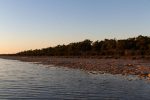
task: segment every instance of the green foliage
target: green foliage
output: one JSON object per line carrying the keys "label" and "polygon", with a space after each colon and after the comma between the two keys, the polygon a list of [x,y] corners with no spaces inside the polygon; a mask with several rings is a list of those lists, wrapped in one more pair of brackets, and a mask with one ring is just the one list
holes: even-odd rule
{"label": "green foliage", "polygon": [[142,55],[150,55],[150,37],[146,36],[143,36],[141,35],[135,38],[131,38],[120,40],[110,39],[106,39],[103,41],[98,41],[93,42],[88,39],[85,40],[80,42],[72,43],[71,43],[67,45],[58,45],[54,47],[45,48],[41,49],[31,50],[23,51],[16,54],[16,55],[29,56],[84,56],[99,55],[103,55],[110,56],[114,55],[125,56]]}

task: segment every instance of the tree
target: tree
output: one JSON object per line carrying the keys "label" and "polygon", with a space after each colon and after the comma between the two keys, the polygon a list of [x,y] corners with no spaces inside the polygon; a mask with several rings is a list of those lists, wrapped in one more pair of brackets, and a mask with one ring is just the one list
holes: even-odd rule
{"label": "tree", "polygon": [[79,42],[71,43],[67,45],[58,45],[54,47],[50,47],[41,49],[29,50],[20,52],[15,55],[32,56],[89,56],[94,54],[95,55],[104,55],[108,56],[113,55],[130,56],[137,55],[150,55],[150,37],[146,36],[143,36],[141,35],[135,38],[131,38],[118,40],[112,39],[106,39],[103,41],[98,41],[92,42],[91,40],[87,39],[83,41]]}

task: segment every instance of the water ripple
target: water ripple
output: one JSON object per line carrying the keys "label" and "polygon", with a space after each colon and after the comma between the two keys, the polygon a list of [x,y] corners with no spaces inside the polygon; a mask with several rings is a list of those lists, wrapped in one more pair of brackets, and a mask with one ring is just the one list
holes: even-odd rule
{"label": "water ripple", "polygon": [[[95,75],[79,70],[73,69],[52,67],[52,64],[49,68],[46,66],[42,65],[16,61],[10,60],[6,60],[0,59],[0,99],[15,99],[13,100],[20,99],[28,99],[32,100],[43,99],[47,100],[48,99],[54,99],[58,100],[67,99],[71,100],[72,99],[78,99],[82,100],[93,99],[114,100],[145,100],[149,100],[150,98],[149,94],[150,92],[150,82],[147,82],[143,80],[139,80],[135,77],[131,76],[132,77],[126,77],[119,75],[101,74]],[[134,79],[132,81],[128,81],[128,78]]]}

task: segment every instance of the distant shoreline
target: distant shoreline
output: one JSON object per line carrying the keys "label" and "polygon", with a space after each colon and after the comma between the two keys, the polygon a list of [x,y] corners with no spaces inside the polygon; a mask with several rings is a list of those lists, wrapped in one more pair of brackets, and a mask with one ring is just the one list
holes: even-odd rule
{"label": "distant shoreline", "polygon": [[121,58],[117,59],[111,58],[106,59],[102,58],[101,59],[95,58],[88,58],[70,57],[57,57],[39,56],[0,56],[0,58],[6,59],[17,60],[28,62],[37,62],[42,64],[49,65],[61,66],[71,68],[80,69],[90,71],[105,73],[115,74],[130,75],[137,75],[141,77],[146,77],[144,78],[150,77],[150,63],[148,59],[147,60],[145,59],[125,59]]}
{"label": "distant shoreline", "polygon": [[105,57],[105,56],[110,58],[111,57],[115,58],[122,57],[137,56],[141,56],[141,58],[143,58],[149,56],[150,56],[150,38],[149,36],[145,36],[139,35],[138,37],[134,37],[126,39],[118,39],[120,40],[112,39],[107,39],[99,41],[100,40],[94,41],[92,41],[88,39],[86,39],[83,41],[75,42],[64,45],[58,45],[53,47],[49,47],[45,48],[37,49],[32,50],[32,49],[19,52],[14,55],[23,56],[74,56],[72,57],[77,56],[82,57],[86,56],[87,57],[95,56],[102,57],[100,56]]}

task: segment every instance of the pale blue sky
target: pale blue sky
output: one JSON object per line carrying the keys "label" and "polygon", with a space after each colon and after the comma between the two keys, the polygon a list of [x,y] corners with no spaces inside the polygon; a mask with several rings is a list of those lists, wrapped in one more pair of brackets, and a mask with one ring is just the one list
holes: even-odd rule
{"label": "pale blue sky", "polygon": [[98,40],[102,40],[106,38],[118,38],[116,39],[125,38],[141,35],[145,35],[150,36],[150,0],[0,0],[0,53],[15,53],[15,52],[27,49],[32,49],[45,47],[54,46],[60,44],[66,44],[71,42],[80,41],[85,39]]}

